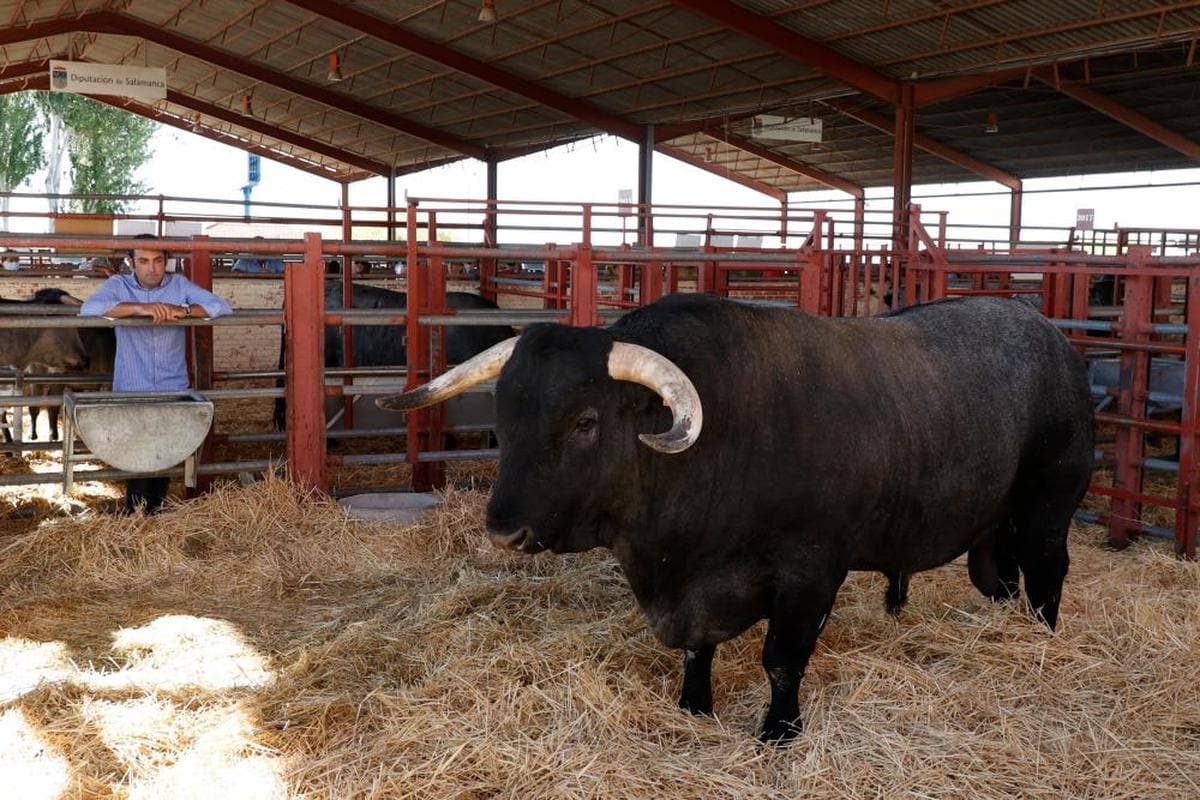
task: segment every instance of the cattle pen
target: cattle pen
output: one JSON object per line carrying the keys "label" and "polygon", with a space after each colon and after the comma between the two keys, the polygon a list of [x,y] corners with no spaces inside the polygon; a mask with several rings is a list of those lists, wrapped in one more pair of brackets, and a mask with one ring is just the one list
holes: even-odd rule
{"label": "cattle pen", "polygon": [[[354,487],[331,485],[329,470],[406,463],[416,490],[445,485],[445,463],[495,458],[493,448],[447,448],[447,435],[486,434],[487,422],[449,424],[438,408],[356,425],[372,400],[445,370],[445,326],[526,325],[540,320],[599,325],[671,291],[700,291],[836,317],[868,316],[907,304],[946,297],[990,294],[1023,297],[1055,322],[1090,360],[1115,359],[1115,378],[1095,385],[1100,469],[1081,519],[1107,527],[1109,543],[1120,548],[1139,534],[1174,539],[1176,552],[1193,558],[1200,505],[1196,492],[1197,391],[1200,383],[1196,336],[1200,258],[1188,245],[1195,231],[1158,232],[1158,244],[1134,230],[1111,240],[1076,241],[1076,232],[1055,231],[1063,242],[1052,247],[1041,229],[1016,247],[962,246],[946,213],[911,209],[903,251],[891,248],[889,219],[882,216],[847,225],[844,211],[801,208],[781,217],[746,208],[649,207],[638,211],[642,227],[666,237],[695,236],[700,244],[684,247],[600,246],[594,239],[615,232],[623,210],[612,204],[512,203],[414,198],[404,210],[406,239],[393,243],[325,239],[315,232],[293,240],[163,239],[164,245],[184,254],[184,270],[200,285],[213,286],[214,262],[229,253],[252,251],[288,259],[275,307],[243,308],[221,320],[191,322],[194,385],[212,400],[286,400],[285,429],[215,432],[207,438],[188,486],[202,489],[214,476],[259,471],[284,460],[294,481],[317,491],[344,494]],[[351,353],[355,325],[400,325],[406,343],[407,369],[324,365],[321,331],[336,324],[347,353]],[[282,325],[280,369],[218,370],[213,359],[213,329]],[[327,277],[326,264],[365,258],[403,264],[404,274],[388,281],[410,297],[407,309],[353,309],[355,275],[348,269]],[[71,306],[6,307],[1,328],[149,324],[141,321],[98,322],[76,318]],[[29,250],[67,246],[83,250],[112,251],[116,239],[0,235],[0,246]],[[512,228],[534,227],[562,244],[487,246],[499,219]],[[502,303],[495,310],[456,310],[445,306],[450,282]],[[331,451],[327,442],[404,440],[404,450]],[[267,445],[258,458],[214,460],[218,446]],[[340,280],[344,309],[325,308],[326,278]],[[0,476],[2,485],[58,481],[51,473]],[[14,399],[14,406],[56,405],[62,398],[51,394]],[[340,430],[327,430],[330,399],[340,398]],[[1175,393],[1164,391],[1157,376],[1165,368],[1177,375]],[[448,229],[477,242],[438,242],[438,232]],[[19,380],[65,384],[71,376],[34,375]],[[1175,418],[1152,414],[1156,404],[1178,410]],[[754,230],[752,240],[737,241],[730,230]],[[121,474],[104,469],[91,477],[113,480]],[[18,440],[10,449],[43,447]]]}
{"label": "cattle pen", "polygon": [[[164,239],[190,277],[234,298],[237,311],[227,319],[188,322],[195,386],[217,406],[217,423],[199,455],[191,498],[154,517],[103,515],[117,470],[75,471],[76,498],[36,488],[63,481],[59,451],[43,440],[15,442],[0,481],[22,498],[0,543],[0,675],[0,761],[19,771],[31,795],[185,797],[198,786],[239,797],[836,797],[931,793],[993,797],[1194,797],[1200,756],[1200,720],[1188,698],[1200,636],[1191,611],[1200,592],[1198,565],[1157,544],[1164,537],[1189,554],[1181,484],[1194,468],[1187,394],[1179,421],[1149,417],[1152,357],[1166,357],[1194,370],[1192,311],[1199,259],[1135,241],[1082,243],[1057,230],[1023,248],[956,247],[950,217],[913,207],[906,251],[891,250],[888,220],[865,225],[861,246],[839,210],[803,209],[768,226],[750,209],[646,208],[669,241],[680,227],[699,242],[652,248],[589,243],[617,220],[617,208],[556,203],[555,244],[486,246],[486,203],[416,198],[404,209],[404,239],[375,244],[314,234],[286,239]],[[752,738],[761,710],[760,626],[726,645],[716,660],[715,718],[695,718],[676,710],[677,656],[650,635],[613,560],[598,552],[528,561],[493,551],[479,536],[486,491],[496,471],[489,443],[451,450],[444,436],[479,433],[432,414],[365,427],[369,401],[442,370],[447,325],[602,324],[669,291],[703,291],[830,316],[868,316],[904,302],[983,293],[1029,297],[1087,353],[1119,359],[1117,382],[1094,388],[1103,461],[1074,531],[1059,632],[1050,637],[1017,606],[991,604],[973,592],[961,562],[915,577],[909,606],[897,619],[882,613],[880,576],[855,573],[844,587],[801,689],[805,731],[790,748],[761,748]],[[322,328],[351,339],[358,325],[393,325],[406,336],[408,369],[323,365]],[[439,506],[413,524],[356,520],[328,496],[382,488],[438,486]],[[322,298],[327,279],[340,281],[348,304],[357,283],[407,291],[408,309],[329,309]],[[130,239],[8,235],[5,247],[120,250]],[[42,307],[0,317],[0,327],[95,325],[65,308]],[[83,293],[96,282],[48,267],[0,276],[26,291],[50,283]],[[233,276],[223,266],[238,252],[278,254],[287,262],[283,276]],[[454,311],[443,303],[448,288],[492,295],[497,311]],[[387,265],[367,275],[327,274],[330,259]],[[437,229],[452,229],[478,232],[478,242],[437,242]],[[287,400],[286,430],[271,430],[271,403]],[[11,399],[29,405],[58,403],[52,390]],[[280,326],[286,324],[286,362],[278,369]],[[514,211],[517,219],[543,211],[532,203]],[[1111,275],[1112,297],[1092,291]],[[50,382],[83,376],[25,375]]]}

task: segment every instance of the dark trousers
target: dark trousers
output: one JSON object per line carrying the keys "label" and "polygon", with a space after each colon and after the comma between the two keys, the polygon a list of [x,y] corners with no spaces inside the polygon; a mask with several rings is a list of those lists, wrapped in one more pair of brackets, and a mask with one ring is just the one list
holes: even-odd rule
{"label": "dark trousers", "polygon": [[158,512],[167,495],[170,481],[170,477],[150,477],[126,480],[125,512],[131,514],[137,506],[145,505],[145,514],[154,514]]}

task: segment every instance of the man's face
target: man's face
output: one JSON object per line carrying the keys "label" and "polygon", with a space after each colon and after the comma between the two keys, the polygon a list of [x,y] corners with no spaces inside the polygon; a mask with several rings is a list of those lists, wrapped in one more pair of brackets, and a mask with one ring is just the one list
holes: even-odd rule
{"label": "man's face", "polygon": [[146,288],[156,288],[161,284],[166,272],[166,255],[163,250],[153,249],[134,249],[133,254],[133,268],[136,279],[140,285]]}

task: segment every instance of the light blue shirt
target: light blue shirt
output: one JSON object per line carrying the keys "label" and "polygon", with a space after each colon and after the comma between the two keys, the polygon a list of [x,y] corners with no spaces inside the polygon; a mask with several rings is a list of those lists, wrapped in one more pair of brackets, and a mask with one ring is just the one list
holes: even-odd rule
{"label": "light blue shirt", "polygon": [[[115,327],[117,345],[112,386],[114,391],[166,391],[187,389],[190,385],[186,365],[186,336],[184,327],[170,324],[162,324],[144,327]],[[140,286],[133,274],[118,274],[107,279],[80,307],[79,316],[104,316],[115,306],[124,302],[146,303],[193,304],[202,306],[207,317],[219,317],[230,313],[232,309],[228,302],[195,284],[180,274],[166,274],[160,287],[149,289]]]}

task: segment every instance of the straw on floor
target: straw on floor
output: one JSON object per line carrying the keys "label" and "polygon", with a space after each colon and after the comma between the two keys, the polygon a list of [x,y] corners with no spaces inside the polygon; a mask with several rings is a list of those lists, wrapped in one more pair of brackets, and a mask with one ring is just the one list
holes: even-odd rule
{"label": "straw on floor", "polygon": [[1017,605],[994,606],[976,595],[961,564],[915,577],[910,605],[897,620],[882,612],[882,578],[856,573],[845,586],[801,688],[805,732],[790,748],[761,747],[753,737],[768,689],[758,661],[762,626],[719,648],[715,671],[715,719],[692,717],[675,709],[681,658],[651,637],[614,562],[604,552],[532,558],[495,552],[481,537],[484,493],[452,490],[428,521],[408,527],[353,521],[333,502],[299,495],[287,482],[270,477],[248,487],[230,486],[155,517],[64,517],[0,538],[0,774],[25,797],[283,797],[476,798],[1171,797],[1200,797],[1200,704],[1194,702],[1200,638],[1200,565],[1172,559],[1166,546],[1142,543],[1121,554],[1103,550],[1099,529],[1076,531],[1058,634],[1049,634]]}

